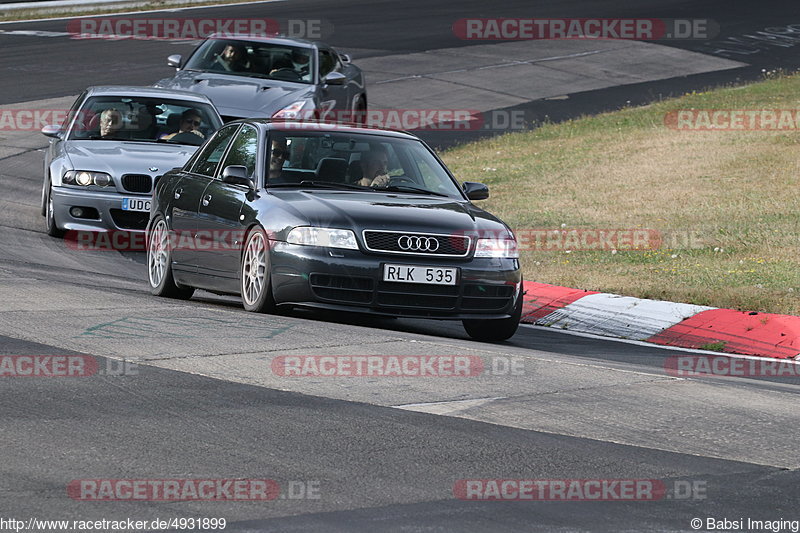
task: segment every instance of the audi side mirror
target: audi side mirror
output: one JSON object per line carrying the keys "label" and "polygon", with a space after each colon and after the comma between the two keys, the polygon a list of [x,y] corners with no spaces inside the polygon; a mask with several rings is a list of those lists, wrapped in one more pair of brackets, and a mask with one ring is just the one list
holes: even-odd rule
{"label": "audi side mirror", "polygon": [[253,191],[255,190],[255,186],[252,180],[248,176],[246,167],[239,165],[230,165],[223,170],[222,177],[222,181],[225,183],[235,185],[244,186]]}
{"label": "audi side mirror", "polygon": [[489,198],[489,190],[487,185],[481,183],[475,182],[464,182],[462,187],[468,199],[473,200],[483,200]]}
{"label": "audi side mirror", "polygon": [[345,53],[339,53],[339,57],[342,62],[345,63],[351,63],[352,60],[351,59],[350,55]]}
{"label": "audi side mirror", "polygon": [[174,54],[167,57],[167,62],[168,66],[178,69],[182,66],[182,55],[178,54]]}

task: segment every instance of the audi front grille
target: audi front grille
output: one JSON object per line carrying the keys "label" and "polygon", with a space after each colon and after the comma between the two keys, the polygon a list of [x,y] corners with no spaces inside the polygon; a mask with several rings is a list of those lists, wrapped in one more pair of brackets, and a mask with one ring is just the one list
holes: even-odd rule
{"label": "audi front grille", "polygon": [[362,234],[366,249],[372,252],[425,256],[465,257],[470,253],[471,237],[462,235],[437,234],[425,233],[388,231],[384,230],[364,230]]}

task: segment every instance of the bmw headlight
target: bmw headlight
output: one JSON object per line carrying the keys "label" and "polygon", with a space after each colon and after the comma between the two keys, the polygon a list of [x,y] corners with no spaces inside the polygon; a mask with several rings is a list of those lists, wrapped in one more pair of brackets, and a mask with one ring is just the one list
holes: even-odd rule
{"label": "bmw headlight", "polygon": [[100,172],[84,171],[78,171],[72,170],[65,173],[62,180],[64,184],[72,185],[87,186],[94,185],[100,187],[106,187],[114,183],[109,174]]}
{"label": "bmw headlight", "polygon": [[475,257],[496,258],[509,258],[514,259],[519,258],[519,253],[516,240],[512,239],[507,239],[479,238],[476,243]]}
{"label": "bmw headlight", "polygon": [[294,227],[287,236],[286,241],[291,244],[337,248],[352,249],[357,250],[358,246],[355,235],[351,230],[323,228],[306,226]]}

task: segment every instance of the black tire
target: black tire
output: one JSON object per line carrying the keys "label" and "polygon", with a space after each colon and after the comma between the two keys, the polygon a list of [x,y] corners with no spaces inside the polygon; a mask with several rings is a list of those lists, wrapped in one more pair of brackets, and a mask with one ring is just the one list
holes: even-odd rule
{"label": "black tire", "polygon": [[252,229],[248,234],[243,248],[240,272],[240,290],[243,305],[246,311],[260,313],[275,313],[277,309],[272,290],[269,251],[269,242],[265,231],[260,226]]}
{"label": "black tire", "polygon": [[187,300],[193,295],[195,288],[180,285],[175,282],[171,265],[171,247],[168,229],[163,216],[157,215],[152,224],[147,234],[147,259],[148,277],[151,293],[156,296]]}
{"label": "black tire", "polygon": [[46,232],[49,236],[57,238],[63,238],[66,232],[58,227],[54,217],[54,207],[52,197],[52,186],[48,185],[45,201],[45,220]]}
{"label": "black tire", "polygon": [[493,342],[506,340],[512,337],[516,332],[519,326],[522,312],[522,290],[519,292],[516,305],[512,313],[511,317],[504,319],[492,319],[488,320],[470,319],[466,319],[462,321],[463,326],[469,336],[475,340]]}
{"label": "black tire", "polygon": [[366,102],[363,96],[359,96],[356,102],[353,107],[353,113],[352,122],[358,124],[362,125],[366,125],[367,119],[367,107]]}

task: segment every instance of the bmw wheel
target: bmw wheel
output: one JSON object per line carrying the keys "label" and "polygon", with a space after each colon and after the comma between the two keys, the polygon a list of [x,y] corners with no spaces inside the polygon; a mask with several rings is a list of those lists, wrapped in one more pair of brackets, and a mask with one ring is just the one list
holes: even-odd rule
{"label": "bmw wheel", "polygon": [[64,237],[65,231],[59,228],[55,220],[53,196],[52,195],[52,185],[48,186],[46,201],[46,210],[45,214],[46,220],[46,231],[49,236],[59,238]]}
{"label": "bmw wheel", "polygon": [[174,280],[171,265],[172,261],[171,257],[172,253],[168,227],[164,219],[159,215],[155,220],[148,234],[147,256],[148,276],[152,294],[164,297],[182,299],[189,299],[196,290],[192,287],[179,286]]}
{"label": "bmw wheel", "polygon": [[241,294],[244,308],[248,311],[261,313],[268,312],[274,312],[276,308],[272,292],[269,258],[269,246],[265,231],[260,227],[256,227],[248,234],[243,251],[240,278]]}

